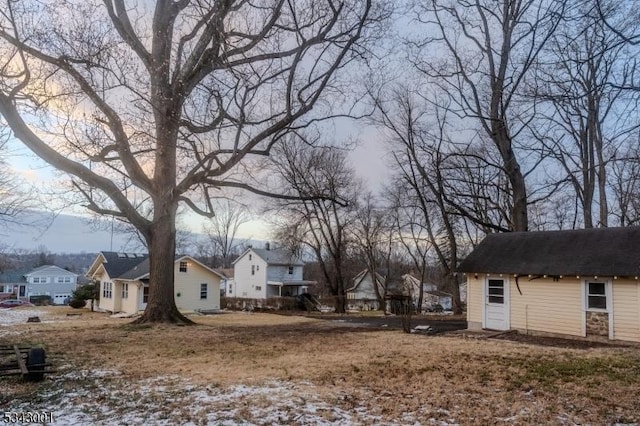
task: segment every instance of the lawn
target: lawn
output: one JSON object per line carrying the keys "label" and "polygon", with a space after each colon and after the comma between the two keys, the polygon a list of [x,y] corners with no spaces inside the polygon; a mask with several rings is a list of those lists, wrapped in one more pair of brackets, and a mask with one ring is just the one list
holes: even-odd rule
{"label": "lawn", "polygon": [[503,340],[470,338],[458,335],[427,336],[391,330],[366,329],[336,321],[258,313],[232,313],[193,317],[198,326],[131,326],[130,320],[109,318],[101,313],[67,317],[63,307],[44,313],[43,323],[0,326],[0,344],[29,342],[43,345],[59,371],[40,384],[26,384],[14,379],[0,379],[0,411],[53,410],[56,424],[229,424],[485,424],[508,423],[596,424],[640,422],[640,352],[638,348],[610,347],[589,348],[551,347]]}

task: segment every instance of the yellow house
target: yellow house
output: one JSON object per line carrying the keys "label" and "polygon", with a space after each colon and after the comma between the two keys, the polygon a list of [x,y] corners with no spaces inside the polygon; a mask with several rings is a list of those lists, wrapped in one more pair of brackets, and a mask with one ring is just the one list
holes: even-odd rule
{"label": "yellow house", "polygon": [[[149,292],[149,259],[147,254],[100,252],[88,271],[87,277],[97,280],[100,284],[98,309],[115,313],[120,312],[130,314],[134,314],[145,309]],[[175,259],[174,264],[174,275],[175,279],[174,290],[176,304],[179,310],[186,311],[212,311],[220,309],[220,283],[222,278],[220,274],[189,256],[182,256]]]}
{"label": "yellow house", "polygon": [[465,273],[467,278],[467,320],[469,329],[515,330],[526,333],[570,336],[578,338],[640,342],[640,227],[628,227],[562,231],[519,232],[488,235],[460,265],[457,270]]}

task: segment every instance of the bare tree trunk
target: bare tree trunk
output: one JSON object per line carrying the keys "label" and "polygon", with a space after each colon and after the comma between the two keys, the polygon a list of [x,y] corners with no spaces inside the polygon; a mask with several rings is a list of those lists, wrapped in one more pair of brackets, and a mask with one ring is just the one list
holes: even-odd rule
{"label": "bare tree trunk", "polygon": [[133,322],[137,323],[173,323],[192,324],[194,323],[179,312],[175,303],[174,288],[176,227],[175,226],[175,219],[177,204],[163,203],[157,202],[156,206],[164,205],[164,208],[156,208],[148,242],[150,269],[149,297],[146,308],[142,316]]}

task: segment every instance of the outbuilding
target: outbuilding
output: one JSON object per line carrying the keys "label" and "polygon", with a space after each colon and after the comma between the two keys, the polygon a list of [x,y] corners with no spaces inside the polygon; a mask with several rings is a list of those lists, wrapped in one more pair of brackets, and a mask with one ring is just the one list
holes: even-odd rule
{"label": "outbuilding", "polygon": [[529,333],[568,336],[572,337],[640,342],[640,227],[534,232],[518,232],[488,235],[457,268],[467,276],[467,317],[469,329],[516,330]]}

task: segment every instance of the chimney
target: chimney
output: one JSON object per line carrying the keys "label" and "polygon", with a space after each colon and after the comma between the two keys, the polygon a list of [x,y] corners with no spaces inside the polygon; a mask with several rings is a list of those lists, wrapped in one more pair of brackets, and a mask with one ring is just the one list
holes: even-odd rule
{"label": "chimney", "polygon": [[270,244],[271,243],[267,242],[265,244],[265,248],[268,252],[270,249]]}

